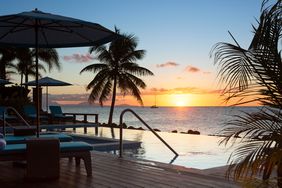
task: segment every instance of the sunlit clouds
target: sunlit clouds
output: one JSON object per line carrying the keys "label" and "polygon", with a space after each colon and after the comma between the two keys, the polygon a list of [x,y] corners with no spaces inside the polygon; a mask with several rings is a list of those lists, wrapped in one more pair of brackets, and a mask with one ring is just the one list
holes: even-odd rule
{"label": "sunlit clouds", "polygon": [[152,95],[156,94],[158,95],[175,94],[221,94],[222,92],[222,90],[212,90],[200,88],[194,87],[181,87],[177,88],[153,88],[146,90],[143,93],[142,91],[142,95]]}
{"label": "sunlit clouds", "polygon": [[156,67],[159,68],[170,67],[174,67],[179,66],[179,64],[175,62],[171,61],[168,61],[168,62],[161,64],[157,64]]}
{"label": "sunlit clouds", "polygon": [[194,66],[189,65],[189,67],[188,65],[185,69],[186,72],[192,73],[196,73],[202,71],[200,69]]}
{"label": "sunlit clouds", "polygon": [[64,61],[72,62],[81,63],[86,63],[91,62],[96,58],[92,57],[89,53],[84,54],[74,53],[75,54],[63,56]]}

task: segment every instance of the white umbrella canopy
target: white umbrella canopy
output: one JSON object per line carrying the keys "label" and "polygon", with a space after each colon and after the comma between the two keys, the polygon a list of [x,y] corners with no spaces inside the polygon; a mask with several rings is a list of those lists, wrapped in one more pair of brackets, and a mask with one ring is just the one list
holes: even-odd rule
{"label": "white umbrella canopy", "polygon": [[[36,60],[36,80],[37,96],[39,96],[38,73],[38,48],[55,48],[72,47],[95,46],[110,42],[121,36],[96,23],[93,23],[77,19],[48,13],[44,13],[36,9],[32,11],[9,15],[0,16],[0,46],[2,47],[6,46],[13,47],[22,47],[35,48]],[[39,124],[40,126],[39,117],[39,98],[37,98],[37,119],[37,137],[39,137]]]}
{"label": "white umbrella canopy", "polygon": [[[68,86],[72,85],[72,84],[62,81],[54,79],[55,78],[46,77],[44,77],[38,80],[38,85],[41,86],[46,86],[46,110],[48,113],[48,86]],[[29,82],[23,84],[25,85],[32,86],[36,86],[36,80],[32,81]]]}

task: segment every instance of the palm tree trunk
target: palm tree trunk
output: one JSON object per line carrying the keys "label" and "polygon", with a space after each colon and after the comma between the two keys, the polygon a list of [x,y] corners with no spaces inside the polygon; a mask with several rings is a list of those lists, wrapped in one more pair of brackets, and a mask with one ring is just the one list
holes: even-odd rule
{"label": "palm tree trunk", "polygon": [[21,74],[21,83],[20,85],[22,88],[23,84],[23,76],[24,76],[22,72]]}
{"label": "palm tree trunk", "polygon": [[[25,83],[29,82],[28,81],[28,73],[26,71],[25,76]],[[28,89],[28,85],[25,85],[25,89]]]}
{"label": "palm tree trunk", "polygon": [[108,124],[111,128],[111,133],[113,138],[115,137],[113,127],[111,126],[112,122],[114,109],[115,105],[116,95],[116,87],[117,83],[115,82],[117,82],[116,77],[114,79],[113,92],[111,106],[109,115]]}
{"label": "palm tree trunk", "polygon": [[21,76],[20,81],[21,81],[20,86],[21,86],[20,93],[20,97],[23,98],[23,76],[24,76],[23,72],[21,72]]}

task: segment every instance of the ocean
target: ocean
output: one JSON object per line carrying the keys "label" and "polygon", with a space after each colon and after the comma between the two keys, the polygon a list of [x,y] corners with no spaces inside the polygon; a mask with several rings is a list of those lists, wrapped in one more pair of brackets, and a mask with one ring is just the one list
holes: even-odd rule
{"label": "ocean", "polygon": [[[218,144],[223,137],[213,136],[207,136],[218,134],[223,127],[224,122],[231,120],[233,115],[240,115],[240,113],[258,111],[258,107],[161,107],[157,108],[143,107],[123,107],[117,106],[114,112],[114,122],[119,125],[119,117],[122,111],[128,108],[136,112],[147,124],[153,128],[160,129],[162,132],[157,133],[180,155],[177,157],[159,140],[151,132],[147,131],[133,130],[125,129],[123,139],[141,142],[141,147],[137,149],[125,150],[124,155],[135,158],[161,162],[183,166],[191,168],[206,169],[226,165],[229,157],[233,150],[232,147]],[[63,112],[95,113],[99,114],[99,123],[107,123],[110,107],[84,106],[63,106]],[[131,114],[127,112],[124,116],[125,123],[129,126],[140,127],[146,128]],[[97,136],[111,138],[111,132],[109,128],[101,127]],[[182,134],[170,133],[173,129],[179,132],[186,132],[190,129],[199,131],[201,135]],[[89,129],[88,136],[94,136],[94,131]],[[114,129],[116,139],[119,134],[119,129]],[[119,151],[110,151],[117,155]],[[94,121],[94,119],[89,118],[90,121]],[[84,131],[80,130],[81,134]]]}
{"label": "ocean", "polygon": [[[244,112],[256,111],[258,107],[161,107],[157,108],[143,107],[125,107],[117,106],[115,108],[113,120],[114,123],[119,124],[119,120],[121,112],[126,109],[131,109],[137,113],[148,125],[155,129],[158,129],[164,132],[170,132],[176,130],[179,132],[186,132],[189,130],[195,130],[199,131],[202,135],[211,135],[218,134],[223,127],[223,123],[233,118],[232,115],[236,115],[240,114]],[[86,106],[82,106],[76,105],[72,106],[68,105],[69,106],[62,106],[64,112],[96,113],[99,114],[99,123],[107,123],[110,109],[110,107]],[[132,115],[131,113],[127,112],[124,116],[124,121],[127,126],[140,127],[146,129],[139,120]],[[94,117],[88,117],[89,121],[94,121]],[[83,117],[77,117],[81,119]]]}

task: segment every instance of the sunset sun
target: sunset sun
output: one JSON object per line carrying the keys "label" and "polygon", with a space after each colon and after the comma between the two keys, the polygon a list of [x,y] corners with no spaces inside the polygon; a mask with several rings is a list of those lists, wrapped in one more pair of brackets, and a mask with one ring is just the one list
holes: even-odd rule
{"label": "sunset sun", "polygon": [[189,101],[188,95],[182,94],[174,94],[172,97],[173,102],[174,106],[180,107],[187,106],[188,106],[188,99]]}

